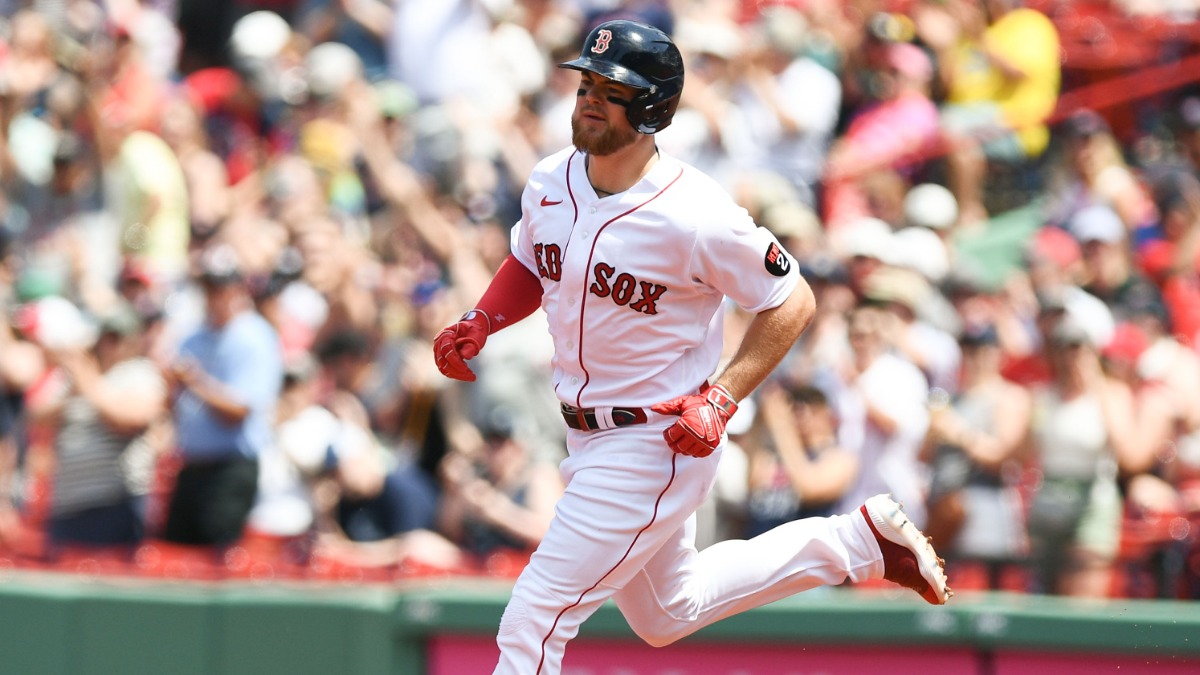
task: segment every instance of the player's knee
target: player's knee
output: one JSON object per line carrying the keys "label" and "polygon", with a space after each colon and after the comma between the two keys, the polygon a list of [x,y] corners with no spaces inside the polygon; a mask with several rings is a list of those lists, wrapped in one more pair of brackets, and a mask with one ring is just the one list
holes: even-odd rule
{"label": "player's knee", "polygon": [[505,637],[519,634],[529,623],[529,605],[522,597],[513,596],[506,606],[501,619],[498,631],[498,636],[502,641]]}
{"label": "player's knee", "polygon": [[649,621],[630,622],[631,628],[638,637],[651,647],[660,648],[670,645],[692,632],[675,621],[671,620],[653,620]]}
{"label": "player's knee", "polygon": [[680,638],[673,636],[666,636],[656,635],[642,638],[645,643],[650,646],[656,648],[662,648],[670,645],[677,641]]}

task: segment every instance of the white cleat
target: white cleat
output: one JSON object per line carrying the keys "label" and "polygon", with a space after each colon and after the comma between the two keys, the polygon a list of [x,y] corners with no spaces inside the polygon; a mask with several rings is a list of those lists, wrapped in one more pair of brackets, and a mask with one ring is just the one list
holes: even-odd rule
{"label": "white cleat", "polygon": [[931,604],[939,605],[944,604],[953,596],[944,571],[944,560],[938,557],[931,543],[931,539],[925,535],[912,523],[904,512],[901,505],[885,493],[867,499],[860,511],[874,534],[883,555],[885,568],[884,578],[915,591]]}

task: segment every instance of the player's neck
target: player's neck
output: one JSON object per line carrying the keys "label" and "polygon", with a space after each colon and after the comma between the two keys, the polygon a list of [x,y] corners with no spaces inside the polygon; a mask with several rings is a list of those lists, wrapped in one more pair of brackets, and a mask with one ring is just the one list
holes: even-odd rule
{"label": "player's neck", "polygon": [[601,156],[587,155],[587,176],[598,196],[602,197],[626,191],[642,179],[651,169],[658,160],[659,156],[653,137],[645,136],[634,143],[610,155]]}

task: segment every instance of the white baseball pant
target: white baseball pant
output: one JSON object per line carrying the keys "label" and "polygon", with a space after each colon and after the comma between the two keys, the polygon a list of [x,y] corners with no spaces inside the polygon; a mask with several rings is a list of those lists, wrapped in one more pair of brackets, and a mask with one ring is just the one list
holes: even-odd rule
{"label": "white baseball pant", "polygon": [[568,431],[569,456],[560,467],[567,486],[547,534],[516,583],[499,628],[497,640],[501,653],[495,675],[559,675],[566,643],[577,634],[579,626],[611,596],[636,634],[653,646],[667,645],[725,617],[819,586],[882,577],[884,567],[880,550],[867,524],[858,513],[790,522],[749,540],[725,541],[697,553],[694,542],[695,513],[714,483],[721,448],[705,459],[676,455],[665,443],[661,431],[678,418],[652,414],[649,424],[602,431]]}

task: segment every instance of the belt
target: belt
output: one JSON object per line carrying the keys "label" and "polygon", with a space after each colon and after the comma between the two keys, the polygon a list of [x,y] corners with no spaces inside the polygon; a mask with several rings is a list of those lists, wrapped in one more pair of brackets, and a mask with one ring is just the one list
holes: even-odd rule
{"label": "belt", "polygon": [[611,407],[583,408],[577,408],[564,403],[560,406],[563,417],[568,427],[575,430],[592,431],[628,426],[646,423],[648,419],[647,412],[641,408]]}

